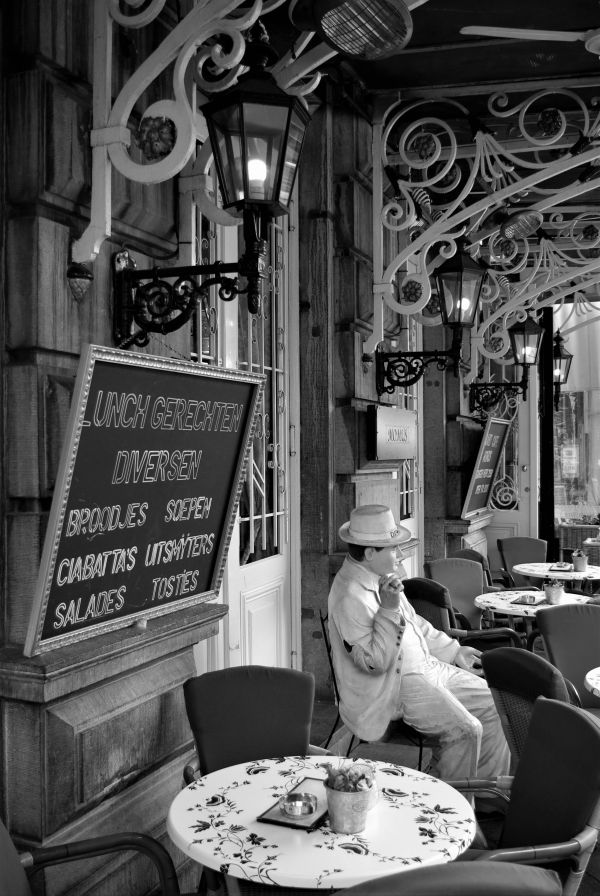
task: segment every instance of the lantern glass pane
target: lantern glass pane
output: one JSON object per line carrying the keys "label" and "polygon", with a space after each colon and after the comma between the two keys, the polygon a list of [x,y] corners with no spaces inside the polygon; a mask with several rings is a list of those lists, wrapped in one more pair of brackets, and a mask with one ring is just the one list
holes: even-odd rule
{"label": "lantern glass pane", "polygon": [[278,171],[282,156],[282,142],[285,138],[288,108],[254,103],[244,103],[244,132],[246,147],[246,174],[248,186],[247,199],[251,201],[272,201],[277,199]]}
{"label": "lantern glass pane", "polygon": [[241,128],[239,110],[238,106],[231,106],[214,113],[212,119],[213,126],[210,130],[211,141],[220,182],[224,194],[222,198],[224,207],[228,207],[244,198],[244,192],[242,158]]}
{"label": "lantern glass pane", "polygon": [[472,325],[476,310],[482,276],[481,272],[464,271],[445,272],[439,276],[443,284],[443,300],[447,318],[447,323],[468,326]]}
{"label": "lantern glass pane", "polygon": [[541,328],[529,317],[523,325],[517,325],[509,328],[509,336],[516,364],[517,363],[523,365],[537,365],[539,350],[541,343],[541,339],[543,334]]}
{"label": "lantern glass pane", "polygon": [[305,130],[305,124],[301,118],[297,111],[293,111],[291,118],[281,179],[281,185],[279,198],[282,205],[286,208],[289,204],[297,171],[297,167],[302,147]]}

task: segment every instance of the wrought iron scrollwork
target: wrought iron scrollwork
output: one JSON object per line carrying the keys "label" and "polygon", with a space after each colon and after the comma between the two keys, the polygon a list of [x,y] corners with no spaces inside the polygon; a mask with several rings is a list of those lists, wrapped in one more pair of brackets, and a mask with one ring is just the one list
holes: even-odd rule
{"label": "wrought iron scrollwork", "polygon": [[447,353],[435,351],[428,356],[423,353],[394,353],[376,352],[376,384],[378,396],[384,393],[392,394],[398,386],[408,387],[415,384],[422,376],[425,370],[430,364],[435,363],[438,370],[443,371],[449,367],[453,362]]}

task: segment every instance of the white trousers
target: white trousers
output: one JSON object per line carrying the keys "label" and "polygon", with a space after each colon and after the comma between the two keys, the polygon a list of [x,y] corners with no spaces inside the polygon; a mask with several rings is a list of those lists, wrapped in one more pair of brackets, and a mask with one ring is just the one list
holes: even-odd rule
{"label": "white trousers", "polygon": [[509,773],[510,755],[491,693],[484,679],[450,664],[432,659],[422,672],[408,673],[402,676],[398,715],[422,733],[437,737],[439,745],[432,750],[432,763],[428,772],[444,780],[468,777],[492,778]]}

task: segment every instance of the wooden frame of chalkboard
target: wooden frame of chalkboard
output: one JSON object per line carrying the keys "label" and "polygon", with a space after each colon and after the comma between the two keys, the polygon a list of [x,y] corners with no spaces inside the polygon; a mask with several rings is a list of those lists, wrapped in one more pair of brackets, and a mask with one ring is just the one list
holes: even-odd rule
{"label": "wooden frame of chalkboard", "polygon": [[469,486],[460,518],[467,518],[486,509],[491,499],[491,491],[497,472],[501,456],[512,421],[504,419],[489,417],[486,424],[471,477]]}
{"label": "wooden frame of chalkboard", "polygon": [[220,587],[250,451],[253,430],[265,379],[262,375],[199,365],[181,360],[137,354],[91,345],[81,355],[66,437],[56,483],[24,651],[27,657],[132,624],[142,628],[148,619],[216,598]]}

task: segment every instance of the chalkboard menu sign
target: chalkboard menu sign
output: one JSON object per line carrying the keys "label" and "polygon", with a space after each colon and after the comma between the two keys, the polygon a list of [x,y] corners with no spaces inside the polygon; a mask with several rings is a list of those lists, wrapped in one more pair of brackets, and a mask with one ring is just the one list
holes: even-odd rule
{"label": "chalkboard menu sign", "polygon": [[92,345],[82,354],[45,542],[33,609],[24,652],[29,656],[211,599],[218,595],[249,452],[257,408],[262,393],[264,377],[166,358],[134,354]]}
{"label": "chalkboard menu sign", "polygon": [[461,514],[461,518],[467,518],[487,508],[491,497],[491,492],[508,432],[512,421],[489,417],[486,424],[472,474],[468,490]]}

